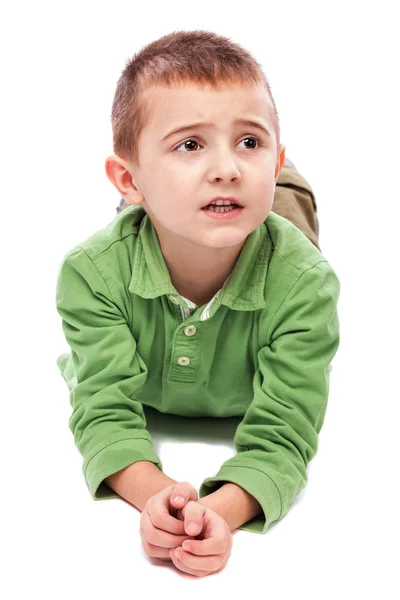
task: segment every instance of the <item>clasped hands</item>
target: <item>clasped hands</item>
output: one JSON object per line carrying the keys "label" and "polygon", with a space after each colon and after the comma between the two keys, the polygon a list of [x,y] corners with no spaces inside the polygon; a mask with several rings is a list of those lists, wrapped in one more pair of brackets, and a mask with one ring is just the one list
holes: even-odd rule
{"label": "clasped hands", "polygon": [[232,534],[227,523],[220,515],[198,502],[198,494],[195,488],[188,482],[179,482],[165,488],[160,492],[149,498],[140,516],[140,533],[145,553],[150,557],[165,561],[172,561],[177,568],[184,572],[200,577],[221,571],[227,563],[231,552],[233,543]]}

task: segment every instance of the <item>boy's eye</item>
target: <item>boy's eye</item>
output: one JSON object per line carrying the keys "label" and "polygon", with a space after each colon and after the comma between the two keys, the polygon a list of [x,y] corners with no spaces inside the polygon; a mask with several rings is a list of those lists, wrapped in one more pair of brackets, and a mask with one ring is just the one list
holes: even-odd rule
{"label": "boy's eye", "polygon": [[[199,145],[199,144],[196,140],[191,138],[182,143],[177,147],[174,149],[176,150],[187,144],[195,144]],[[249,137],[244,138],[241,143],[247,140],[254,140],[259,144],[257,145],[261,146],[261,142],[256,137],[252,136],[247,136]],[[196,148],[191,147],[189,148],[187,147],[185,148],[191,151],[195,149]],[[249,148],[250,149],[256,149],[259,147],[254,147],[254,144],[253,147]]]}

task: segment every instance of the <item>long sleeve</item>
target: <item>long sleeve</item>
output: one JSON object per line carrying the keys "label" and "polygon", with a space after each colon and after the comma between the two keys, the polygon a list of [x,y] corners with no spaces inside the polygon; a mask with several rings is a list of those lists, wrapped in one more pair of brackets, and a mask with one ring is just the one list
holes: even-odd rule
{"label": "long sleeve", "polygon": [[253,381],[253,399],[235,433],[234,442],[237,453],[223,464],[216,476],[205,479],[199,490],[200,497],[210,494],[226,482],[236,483],[258,500],[262,508],[262,513],[238,528],[247,531],[263,534],[271,523],[283,517],[288,511],[296,495],[305,487],[307,480],[306,466],[316,454],[318,445],[318,435],[323,425],[328,401],[331,361],[339,347],[339,323],[337,306],[340,290],[339,280],[327,261],[323,260],[304,272],[296,281],[271,319],[265,335],[265,345],[258,351],[258,366]]}
{"label": "long sleeve", "polygon": [[132,399],[133,392],[142,386],[146,376],[146,368],[136,349],[136,342],[120,309],[114,302],[105,278],[83,249],[77,246],[64,257],[57,279],[56,306],[61,317],[64,335],[71,349],[71,355],[61,355],[56,364],[65,371],[65,378],[70,389],[71,416],[69,420],[69,427],[73,434],[76,446],[84,459],[82,470],[92,497],[96,500],[120,497],[103,480],[110,475],[140,460],[152,461],[162,471],[162,464],[158,456],[153,452],[151,435],[145,430],[146,420],[141,403]]}

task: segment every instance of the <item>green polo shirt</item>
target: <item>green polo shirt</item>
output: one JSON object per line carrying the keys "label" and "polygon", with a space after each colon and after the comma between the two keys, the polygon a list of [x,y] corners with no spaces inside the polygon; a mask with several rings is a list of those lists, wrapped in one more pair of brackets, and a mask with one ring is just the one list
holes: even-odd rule
{"label": "green polo shirt", "polygon": [[307,483],[307,464],[317,453],[318,435],[323,424],[328,398],[331,362],[339,346],[339,323],[337,309],[340,285],[337,275],[318,249],[290,221],[272,212],[260,226],[248,236],[231,274],[210,302],[200,307],[180,295],[172,284],[155,228],[142,206],[129,206],[106,226],[68,252],[62,260],[57,280],[56,303],[64,334],[72,352],[58,356],[57,364],[69,388],[72,411],[68,424],[83,460],[83,473],[92,497],[97,500],[119,497],[104,481],[106,477],[138,461],[151,461],[162,471],[161,459],[154,452],[152,438],[147,430],[143,404],[161,412],[192,417],[242,417],[234,437],[236,454],[220,466],[216,475],[205,479],[199,490],[200,498],[213,492],[225,482],[234,482],[258,500],[263,513],[238,528],[260,534],[287,513],[294,499]]}

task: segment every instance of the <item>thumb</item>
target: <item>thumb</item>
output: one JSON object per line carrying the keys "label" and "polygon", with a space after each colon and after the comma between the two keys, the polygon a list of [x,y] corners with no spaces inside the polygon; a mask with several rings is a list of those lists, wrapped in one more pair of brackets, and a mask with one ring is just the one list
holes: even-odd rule
{"label": "thumb", "polygon": [[194,486],[187,482],[179,482],[172,486],[170,497],[170,502],[173,507],[177,509],[183,508],[187,503],[189,501],[198,499],[198,495],[197,491]]}
{"label": "thumb", "polygon": [[194,530],[192,526],[188,532],[188,522],[186,518],[186,512],[188,505],[194,504],[198,498],[198,492],[189,482],[179,482],[173,486],[170,495],[170,506],[177,511],[176,516],[178,520],[186,522],[186,526],[185,528],[187,533],[194,536],[198,535],[203,528],[202,519],[196,518],[192,521],[198,525]]}
{"label": "thumb", "polygon": [[205,506],[195,501],[190,501],[184,509],[183,511],[184,521],[185,530],[188,535],[192,536],[196,536],[200,534],[203,530],[205,523],[204,519],[206,510]]}

